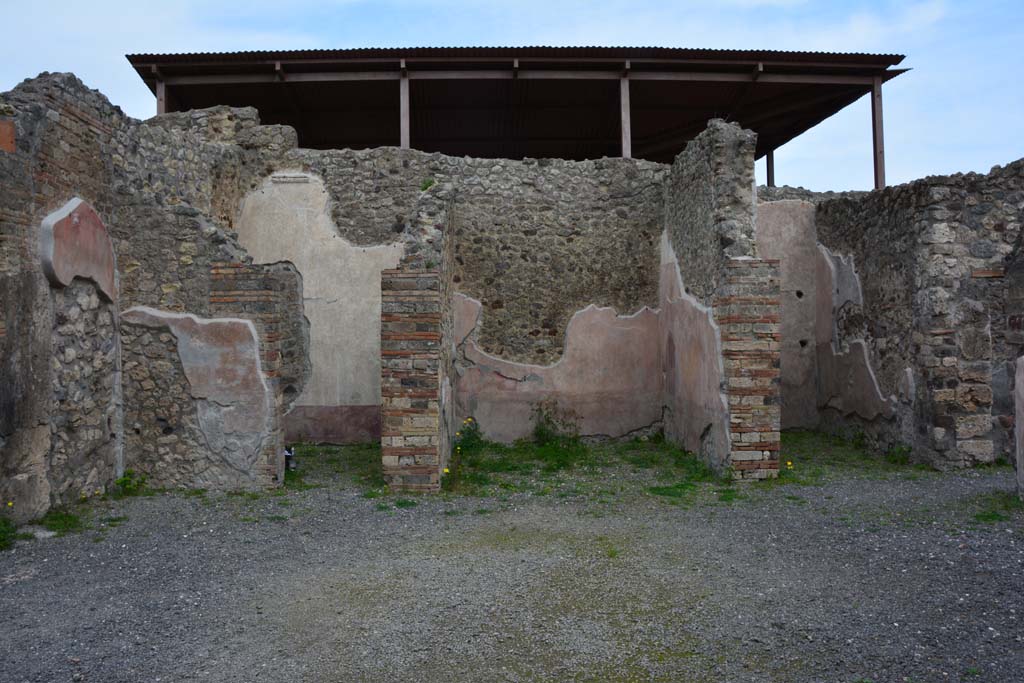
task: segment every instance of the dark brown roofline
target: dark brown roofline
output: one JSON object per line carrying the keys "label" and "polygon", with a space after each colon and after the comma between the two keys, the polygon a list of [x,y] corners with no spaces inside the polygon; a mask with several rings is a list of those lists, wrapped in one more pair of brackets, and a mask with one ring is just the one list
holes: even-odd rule
{"label": "dark brown roofline", "polygon": [[299,60],[375,60],[416,59],[499,60],[512,58],[549,60],[556,59],[616,61],[627,59],[639,62],[668,60],[672,62],[775,63],[885,68],[902,62],[905,55],[798,51],[707,49],[651,47],[573,47],[525,46],[521,47],[440,47],[370,48],[183,53],[147,54],[131,54],[126,56],[131,64],[218,63]]}

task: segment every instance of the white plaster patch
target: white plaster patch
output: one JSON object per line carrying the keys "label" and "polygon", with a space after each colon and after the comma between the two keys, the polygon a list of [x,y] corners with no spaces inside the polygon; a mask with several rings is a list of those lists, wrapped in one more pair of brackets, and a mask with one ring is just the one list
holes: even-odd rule
{"label": "white plaster patch", "polygon": [[244,198],[238,225],[239,243],[260,263],[291,262],[302,275],[305,314],[310,324],[310,355],[312,374],[294,406],[317,406],[377,405],[380,401],[380,319],[381,309],[380,274],[382,270],[396,267],[405,251],[400,243],[370,247],[357,247],[340,236],[331,216],[329,195],[320,177],[299,171],[274,173]]}

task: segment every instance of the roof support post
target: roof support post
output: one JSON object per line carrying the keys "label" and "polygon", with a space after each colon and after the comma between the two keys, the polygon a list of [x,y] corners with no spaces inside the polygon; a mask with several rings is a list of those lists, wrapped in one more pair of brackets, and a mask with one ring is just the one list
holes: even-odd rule
{"label": "roof support post", "polygon": [[410,119],[409,96],[409,79],[405,61],[403,58],[400,63],[401,72],[399,81],[400,85],[400,148],[405,149],[410,149]]}
{"label": "roof support post", "polygon": [[156,111],[157,115],[161,115],[167,113],[167,102],[166,85],[163,79],[156,81]]}
{"label": "roof support post", "polygon": [[882,79],[876,76],[873,80],[871,100],[873,145],[874,189],[881,189],[886,186],[885,173],[885,163],[882,95]]}
{"label": "roof support post", "polygon": [[767,187],[776,187],[775,180],[774,150],[769,150],[766,155],[767,183]]}
{"label": "roof support post", "polygon": [[628,159],[632,157],[631,139],[631,127],[630,108],[629,75],[630,64],[627,60],[624,72],[620,79],[621,141],[621,154],[622,158]]}

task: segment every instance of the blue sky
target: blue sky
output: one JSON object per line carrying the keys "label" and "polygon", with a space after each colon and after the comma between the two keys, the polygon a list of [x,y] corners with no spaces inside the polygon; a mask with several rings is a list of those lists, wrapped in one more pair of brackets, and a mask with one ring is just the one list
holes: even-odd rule
{"label": "blue sky", "polygon": [[[931,174],[980,171],[1024,156],[1024,3],[1020,0],[817,1],[807,0],[722,0],[699,2],[684,0],[610,0],[598,2],[546,0],[487,1],[337,0],[327,2],[250,0],[240,3],[200,0],[150,2],[53,2],[38,0],[6,6],[0,53],[0,92],[41,71],[73,71],[134,117],[145,118],[154,113],[154,99],[123,58],[126,53],[391,46],[544,45],[653,45],[673,47],[749,48],[903,53],[912,71],[887,84],[884,93],[888,181],[895,184]],[[777,182],[817,189],[865,189],[871,186],[870,113],[866,97],[775,152]],[[763,181],[763,163],[758,164],[759,179]]]}

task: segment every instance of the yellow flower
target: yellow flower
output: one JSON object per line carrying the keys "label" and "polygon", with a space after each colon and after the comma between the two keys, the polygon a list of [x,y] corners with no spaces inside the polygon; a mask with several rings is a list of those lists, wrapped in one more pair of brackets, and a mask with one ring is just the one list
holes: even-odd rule
{"label": "yellow flower", "polygon": [[461,432],[456,432],[456,437],[460,437],[461,436]]}
{"label": "yellow flower", "polygon": [[14,502],[12,501],[8,501],[7,503],[7,507],[12,507],[14,506]]}
{"label": "yellow flower", "polygon": [[450,473],[449,472],[449,468],[445,467],[443,471],[446,474]]}

